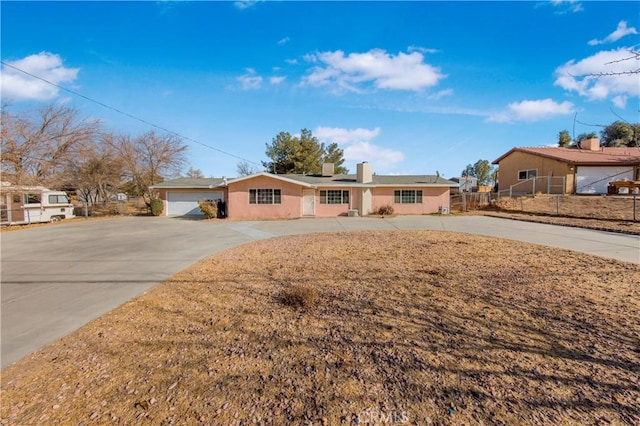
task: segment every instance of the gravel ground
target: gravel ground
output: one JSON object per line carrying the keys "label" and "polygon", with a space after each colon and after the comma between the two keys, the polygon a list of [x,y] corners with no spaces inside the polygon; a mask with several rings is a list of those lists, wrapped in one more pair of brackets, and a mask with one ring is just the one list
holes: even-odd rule
{"label": "gravel ground", "polygon": [[640,266],[539,246],[472,235],[422,231],[317,234],[269,239],[221,252],[180,273],[145,294],[2,371],[1,424],[220,424],[438,424],[601,424],[640,424]]}

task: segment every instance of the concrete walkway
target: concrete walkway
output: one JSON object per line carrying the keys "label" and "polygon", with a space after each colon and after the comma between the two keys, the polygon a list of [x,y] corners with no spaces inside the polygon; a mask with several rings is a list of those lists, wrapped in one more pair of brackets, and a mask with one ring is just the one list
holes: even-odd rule
{"label": "concrete walkway", "polygon": [[367,230],[441,230],[491,236],[562,248],[629,262],[640,263],[640,237],[627,235],[478,216],[404,216],[387,219],[347,217],[280,221],[242,222],[225,221],[213,222],[171,218],[131,217],[91,221],[78,220],[67,223],[0,234],[1,250],[1,366],[5,367],[34,351],[73,331],[152,287],[188,266],[215,252],[256,240],[280,236],[306,233]]}

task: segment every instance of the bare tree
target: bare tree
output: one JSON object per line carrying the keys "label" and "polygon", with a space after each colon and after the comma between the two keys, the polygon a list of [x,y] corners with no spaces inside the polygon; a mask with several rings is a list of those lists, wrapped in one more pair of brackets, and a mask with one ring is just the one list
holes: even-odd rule
{"label": "bare tree", "polygon": [[238,163],[236,167],[236,170],[239,176],[247,176],[260,172],[260,168],[257,166],[246,161],[241,161],[243,162]]}
{"label": "bare tree", "polygon": [[75,187],[78,197],[91,203],[95,203],[99,201],[108,201],[113,194],[117,191],[122,182],[123,168],[122,161],[114,147],[112,134],[105,134],[102,138],[95,143],[81,148],[79,152],[78,159],[71,168],[69,187]]}
{"label": "bare tree", "polygon": [[45,185],[55,187],[62,185],[66,179],[65,175],[69,165],[75,161],[80,147],[91,145],[100,132],[100,124],[99,120],[80,119],[76,110],[65,106],[49,105],[35,113],[13,114],[3,104],[1,118],[2,136],[1,149],[3,178],[19,184]]}
{"label": "bare tree", "polygon": [[187,147],[179,137],[171,134],[159,135],[152,131],[137,137],[121,136],[117,138],[113,142],[119,154],[125,172],[129,177],[133,192],[144,197],[145,201],[149,203],[151,199],[156,197],[155,192],[148,187],[161,182],[164,178],[178,174],[185,163]]}
{"label": "bare tree", "polygon": [[191,166],[187,172],[185,177],[193,179],[198,179],[203,178],[205,177],[203,172],[199,169],[195,169]]}

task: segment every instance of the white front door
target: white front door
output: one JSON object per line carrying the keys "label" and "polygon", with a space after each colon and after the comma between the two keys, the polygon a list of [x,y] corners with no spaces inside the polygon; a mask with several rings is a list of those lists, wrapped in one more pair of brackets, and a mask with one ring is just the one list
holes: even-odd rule
{"label": "white front door", "polygon": [[303,216],[315,216],[315,190],[311,189],[304,189],[303,192]]}

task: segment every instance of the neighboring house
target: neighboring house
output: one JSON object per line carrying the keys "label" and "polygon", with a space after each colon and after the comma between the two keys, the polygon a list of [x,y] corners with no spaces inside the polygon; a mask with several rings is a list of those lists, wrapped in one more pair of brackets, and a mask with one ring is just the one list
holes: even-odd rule
{"label": "neighboring house", "polygon": [[556,147],[524,148],[514,148],[492,162],[499,166],[498,177],[498,190],[519,193],[541,192],[545,193],[568,194],[607,194],[608,183],[625,179],[632,181],[640,179],[640,147],[623,147],[617,148],[601,147],[598,137],[582,141],[579,147],[564,148]]}
{"label": "neighboring house", "polygon": [[458,183],[458,188],[452,188],[452,193],[457,192],[473,192],[478,191],[478,183],[476,177],[468,176],[464,176],[460,177],[452,177],[448,179],[452,181]]}
{"label": "neighboring house", "polygon": [[[357,173],[353,175],[334,175],[332,164],[324,164],[322,175],[302,175],[292,174],[278,175],[264,172],[220,182],[204,191],[201,184],[198,191],[182,187],[180,190],[194,194],[199,191],[202,197],[212,197],[215,192],[226,202],[227,216],[232,219],[273,219],[309,217],[333,217],[343,215],[368,215],[376,212],[382,206],[391,205],[396,214],[424,214],[449,211],[450,187],[458,187],[457,183],[435,176],[384,176],[372,174],[371,164],[365,162],[357,165]],[[175,181],[169,181],[154,187],[162,190],[160,196],[165,200],[166,214],[170,215],[177,210],[172,207],[171,194],[177,190],[168,188]]]}

